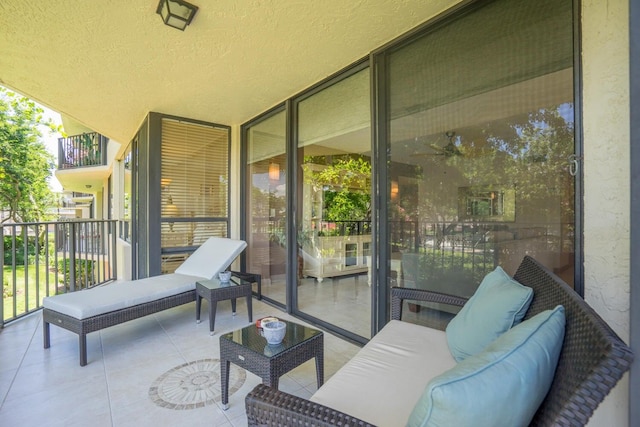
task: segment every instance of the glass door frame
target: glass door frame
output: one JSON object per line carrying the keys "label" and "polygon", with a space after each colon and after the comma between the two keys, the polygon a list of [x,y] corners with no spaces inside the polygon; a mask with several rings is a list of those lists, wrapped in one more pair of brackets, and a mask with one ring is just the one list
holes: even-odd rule
{"label": "glass door frame", "polygon": [[[372,249],[379,257],[372,257],[372,269],[378,273],[373,275],[372,287],[377,286],[377,300],[374,312],[378,313],[376,333],[390,320],[390,292],[386,291],[387,283],[377,283],[377,279],[390,277],[389,227],[387,222],[379,219],[389,218],[390,185],[387,154],[390,149],[390,130],[388,124],[389,82],[388,63],[390,55],[429,33],[486,5],[485,1],[472,1],[454,6],[400,37],[373,51],[370,56],[372,83],[371,95],[372,109],[372,132],[373,154],[375,158],[373,170],[373,186],[374,196],[372,202],[372,232],[375,236]],[[582,165],[583,151],[582,116],[582,85],[580,13],[581,9],[580,0],[573,0],[573,96],[574,118],[574,153],[577,164],[577,172],[574,178],[574,222],[575,226],[574,241],[574,288],[579,295],[584,297],[584,289],[583,200],[583,169]]]}
{"label": "glass door frame", "polygon": [[[252,119],[241,126],[241,146],[240,161],[242,166],[240,179],[241,193],[241,212],[246,212],[248,205],[246,187],[248,183],[247,164],[248,155],[247,151],[248,129],[261,121],[286,110],[286,181],[286,226],[287,230],[286,293],[286,305],[267,297],[263,297],[268,303],[285,310],[289,314],[317,325],[322,328],[336,333],[354,342],[365,344],[368,339],[298,309],[297,282],[298,267],[297,263],[298,253],[297,245],[298,237],[298,196],[301,196],[302,186],[298,181],[298,132],[297,128],[298,118],[297,108],[300,102],[359,72],[369,68],[369,57],[365,57],[314,86],[276,106],[268,111]],[[372,276],[371,293],[372,297],[371,314],[371,334],[377,333],[376,324],[376,307],[373,301],[377,300],[374,284],[376,279]],[[241,239],[246,240],[248,225],[246,215],[242,214],[240,220]],[[244,253],[241,258],[241,267],[244,272],[247,264]],[[372,226],[375,221],[374,202],[372,196]],[[372,229],[372,252],[375,245],[375,235]],[[372,270],[375,266],[375,257],[372,257]]]}
{"label": "glass door frame", "polygon": [[[369,56],[360,60],[301,93],[297,94],[266,112],[243,124],[241,128],[241,166],[246,168],[246,131],[248,127],[273,114],[286,110],[286,154],[287,170],[291,172],[298,162],[297,106],[303,100],[365,68],[370,68],[372,169],[371,226],[372,239],[371,252],[376,255],[371,257],[371,327],[373,336],[389,321],[390,299],[386,278],[390,276],[389,225],[386,220],[389,216],[390,188],[387,153],[390,139],[387,120],[388,114],[389,86],[387,68],[388,56],[420,37],[487,4],[486,1],[473,0],[455,5],[416,28],[371,52]],[[294,315],[357,342],[367,342],[358,336],[298,310],[298,301],[296,292],[297,280],[297,233],[298,227],[296,199],[301,190],[296,173],[288,173],[286,181],[287,231],[286,304],[268,301]],[[582,121],[582,90],[580,46],[580,0],[573,0],[574,62],[574,151],[579,161],[583,154]],[[584,295],[584,260],[582,230],[583,226],[583,168],[579,167],[575,178],[574,205],[575,209],[574,266],[574,286],[579,295]],[[245,192],[247,181],[246,169],[241,169],[241,212],[247,208]],[[244,214],[240,220],[242,238],[247,234],[247,224]],[[241,266],[245,267],[244,255]]]}
{"label": "glass door frame", "polygon": [[[287,175],[288,224],[290,224],[288,239],[287,292],[288,299],[287,303],[289,312],[297,317],[311,322],[323,328],[337,333],[354,342],[365,344],[369,339],[302,311],[298,307],[297,280],[297,254],[298,222],[298,209],[297,202],[302,196],[302,186],[298,179],[297,171],[299,169],[298,142],[299,135],[297,126],[299,122],[298,105],[305,100],[322,91],[370,67],[369,58],[367,57],[329,77],[317,85],[289,100],[288,108],[289,116],[288,127],[290,138],[287,142],[288,156],[288,164],[294,167],[289,169],[296,172]],[[372,279],[371,290],[372,301],[371,306],[371,318],[370,323],[372,336],[376,331],[374,327],[375,323],[375,306],[374,302],[376,291]],[[373,209],[373,196],[372,198],[372,224],[375,220],[375,213]],[[372,240],[376,239],[372,229]]]}
{"label": "glass door frame", "polygon": [[[247,212],[249,204],[247,199],[251,195],[246,190],[248,182],[249,170],[247,165],[248,159],[248,134],[250,128],[284,111],[286,116],[286,144],[287,150],[290,145],[290,138],[289,125],[290,127],[289,100],[274,107],[249,121],[241,126],[241,139],[240,162],[241,167],[240,180],[240,192],[242,196],[240,199],[240,239],[248,241],[247,233],[248,229]],[[286,302],[285,304],[267,296],[259,295],[259,298],[291,314],[289,285],[290,277],[290,266],[291,262],[289,253],[287,253],[286,285]],[[289,178],[287,173],[286,187],[287,211],[286,219],[287,225],[287,230],[289,230],[289,212],[290,207]],[[240,257],[240,263],[241,271],[247,272],[247,256],[245,250]],[[287,163],[284,169],[288,171],[290,163],[289,155],[286,152]],[[288,231],[287,236],[287,245],[290,245],[290,234]]]}

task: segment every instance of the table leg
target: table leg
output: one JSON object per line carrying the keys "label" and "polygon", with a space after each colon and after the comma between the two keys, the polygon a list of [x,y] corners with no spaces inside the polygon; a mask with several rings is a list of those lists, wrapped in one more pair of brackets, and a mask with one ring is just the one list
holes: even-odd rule
{"label": "table leg", "polygon": [[210,331],[210,335],[213,335],[214,331],[215,319],[217,304],[217,300],[213,299],[212,297],[209,306],[209,315]]}
{"label": "table leg", "polygon": [[79,336],[79,342],[80,362],[80,366],[86,366],[87,364],[87,348],[86,333],[80,333]]}
{"label": "table leg", "polygon": [[232,298],[231,301],[232,311],[232,315],[235,316],[236,314],[236,298]]}
{"label": "table leg", "polygon": [[229,376],[230,366],[230,360],[222,360],[220,364],[221,370],[221,387],[222,397],[221,402],[224,410],[227,410],[229,408],[228,401]]}
{"label": "table leg", "polygon": [[200,295],[196,295],[196,323],[200,323],[200,319],[201,305],[202,298]]}
{"label": "table leg", "polygon": [[252,323],[252,297],[251,293],[248,294],[246,298],[247,300],[247,307],[248,313],[249,323]]}
{"label": "table leg", "polygon": [[50,325],[47,321],[43,321],[43,327],[44,347],[45,349],[50,347]]}
{"label": "table leg", "polygon": [[272,373],[271,374],[270,372],[269,377],[263,378],[263,384],[275,389],[278,389],[279,383],[279,377]]}
{"label": "table leg", "polygon": [[315,357],[316,367],[317,383],[317,387],[319,388],[323,385],[324,381],[324,362],[323,351],[321,348],[317,353]]}

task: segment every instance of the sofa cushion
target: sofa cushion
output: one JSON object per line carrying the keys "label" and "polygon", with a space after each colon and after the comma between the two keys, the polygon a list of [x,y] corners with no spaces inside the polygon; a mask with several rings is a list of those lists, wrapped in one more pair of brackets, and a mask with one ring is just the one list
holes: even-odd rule
{"label": "sofa cushion", "polygon": [[533,290],[512,279],[499,265],[495,270],[486,275],[475,293],[467,302],[456,316],[451,320],[446,329],[446,334],[449,348],[453,356],[457,361],[461,361],[470,356],[478,353],[503,333],[522,320],[527,311],[533,296]]}
{"label": "sofa cushion", "polygon": [[403,426],[429,380],[454,366],[455,362],[448,350],[444,331],[429,328],[396,320],[392,320],[314,394],[310,400],[359,418],[378,426]]}
{"label": "sofa cushion", "polygon": [[553,310],[546,310],[512,328],[489,345],[484,351],[461,362],[452,369],[435,378],[429,383],[410,416],[407,425],[412,427],[443,426],[527,426],[550,388],[564,339],[565,322],[564,307],[558,306]]}

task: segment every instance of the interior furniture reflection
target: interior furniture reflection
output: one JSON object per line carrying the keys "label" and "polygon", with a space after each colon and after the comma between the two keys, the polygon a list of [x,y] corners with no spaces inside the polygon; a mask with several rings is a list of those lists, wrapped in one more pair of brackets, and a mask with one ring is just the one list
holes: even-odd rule
{"label": "interior furniture reflection", "polygon": [[317,278],[318,282],[322,282],[324,278],[368,272],[369,260],[370,255],[371,235],[368,235],[338,236],[319,236],[303,244],[304,276]]}

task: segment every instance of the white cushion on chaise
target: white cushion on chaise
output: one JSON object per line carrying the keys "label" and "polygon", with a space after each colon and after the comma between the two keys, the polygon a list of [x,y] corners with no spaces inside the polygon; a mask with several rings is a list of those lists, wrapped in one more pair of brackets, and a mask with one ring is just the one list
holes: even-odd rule
{"label": "white cushion on chaise", "polygon": [[246,242],[232,239],[211,237],[177,268],[175,273],[130,281],[118,282],[77,292],[62,294],[44,298],[43,307],[79,319],[84,319],[101,314],[122,309],[168,297],[195,289],[196,280],[211,279],[230,265],[233,261],[246,247]]}
{"label": "white cushion on chaise", "polygon": [[225,270],[246,247],[245,241],[211,237],[204,243],[177,269],[175,273],[130,281],[113,283],[76,292],[62,294],[44,298],[43,305],[43,330],[44,348],[50,348],[50,323],[78,334],[79,340],[80,366],[87,365],[86,336],[89,333],[196,300],[196,281],[204,279],[211,279],[221,271]]}
{"label": "white cushion on chaise", "polygon": [[200,277],[183,275],[175,273],[131,281],[119,282],[94,288],[89,291],[81,291],[64,294],[53,297],[45,298],[44,303],[45,308],[79,319],[83,319],[153,301],[188,291],[194,289],[196,281],[203,279]]}

